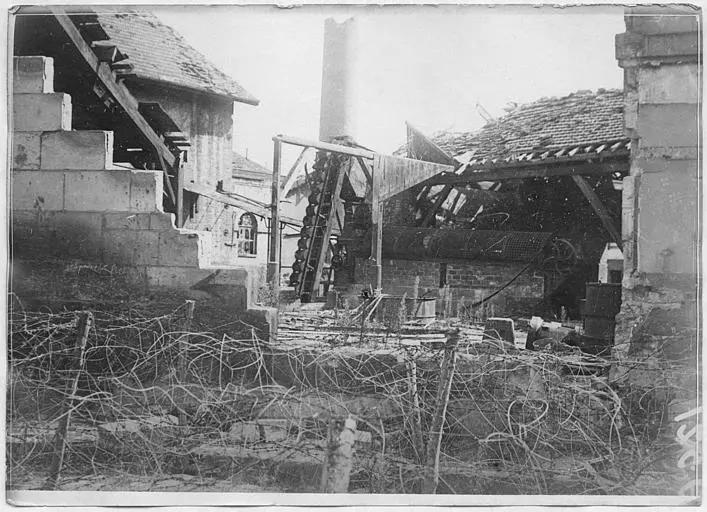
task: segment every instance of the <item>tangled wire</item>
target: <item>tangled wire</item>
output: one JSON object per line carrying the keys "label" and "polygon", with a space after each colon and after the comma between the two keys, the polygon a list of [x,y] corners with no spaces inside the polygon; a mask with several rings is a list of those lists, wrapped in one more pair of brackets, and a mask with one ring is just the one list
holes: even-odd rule
{"label": "tangled wire", "polygon": [[[325,455],[328,419],[348,414],[357,420],[356,452],[350,490],[380,493],[420,493],[425,463],[424,454],[435,412],[442,350],[398,344],[349,346],[322,342],[302,344],[265,344],[255,336],[237,339],[188,330],[188,311],[181,307],[167,316],[151,317],[135,312],[96,312],[82,354],[77,353],[78,313],[12,312],[11,320],[8,433],[9,487],[23,488],[31,475],[43,474],[57,455],[56,436],[63,418],[71,417],[65,438],[66,454],[59,483],[77,475],[122,472],[132,474],[180,474],[261,479],[265,473],[276,479],[281,490],[317,491],[317,470]],[[610,377],[608,360],[576,354],[508,352],[488,344],[463,343],[459,344],[441,445],[439,492],[474,494],[632,494],[676,492],[681,477],[668,464],[676,445],[665,432],[667,405],[675,393],[656,375],[654,389],[622,390]],[[662,374],[671,368],[653,368],[646,362],[636,361],[634,368]]]}

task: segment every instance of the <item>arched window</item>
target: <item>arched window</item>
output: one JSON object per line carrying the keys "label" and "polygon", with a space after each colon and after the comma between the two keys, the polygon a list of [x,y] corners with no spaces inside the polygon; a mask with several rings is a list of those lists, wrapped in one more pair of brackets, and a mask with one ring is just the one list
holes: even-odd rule
{"label": "arched window", "polygon": [[239,251],[239,256],[253,256],[257,254],[257,222],[254,215],[245,212],[240,218],[238,225]]}

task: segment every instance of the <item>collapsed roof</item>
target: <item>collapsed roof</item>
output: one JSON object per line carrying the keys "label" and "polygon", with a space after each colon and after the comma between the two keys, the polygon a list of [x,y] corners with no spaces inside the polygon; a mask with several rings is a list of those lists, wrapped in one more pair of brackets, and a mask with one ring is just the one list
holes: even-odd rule
{"label": "collapsed roof", "polygon": [[550,152],[573,146],[598,146],[627,139],[624,134],[623,109],[623,91],[600,89],[596,92],[579,91],[560,98],[543,98],[531,103],[515,106],[505,115],[486,124],[481,130],[473,132],[439,132],[431,138],[441,148],[463,162],[469,159],[514,159],[522,154]]}

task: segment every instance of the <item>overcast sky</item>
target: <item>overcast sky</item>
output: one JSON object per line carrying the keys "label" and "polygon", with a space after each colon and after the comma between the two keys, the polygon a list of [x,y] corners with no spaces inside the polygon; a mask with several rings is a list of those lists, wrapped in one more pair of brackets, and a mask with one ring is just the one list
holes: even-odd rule
{"label": "overcast sky", "polygon": [[262,101],[257,107],[236,103],[234,133],[236,150],[269,167],[272,161],[272,136],[279,133],[316,140],[318,133],[324,19],[331,16],[341,21],[353,15],[359,21],[360,55],[364,70],[355,107],[362,118],[359,143],[378,151],[391,152],[404,142],[406,119],[429,134],[442,130],[471,131],[485,124],[476,107],[478,102],[494,117],[502,115],[508,102],[524,103],[546,96],[563,96],[581,89],[622,88],[622,73],[614,57],[614,36],[624,31],[623,6],[599,6],[574,8],[483,6],[374,7],[309,6],[287,9],[265,6],[200,6],[196,7],[156,7],[152,10],[224,71]]}

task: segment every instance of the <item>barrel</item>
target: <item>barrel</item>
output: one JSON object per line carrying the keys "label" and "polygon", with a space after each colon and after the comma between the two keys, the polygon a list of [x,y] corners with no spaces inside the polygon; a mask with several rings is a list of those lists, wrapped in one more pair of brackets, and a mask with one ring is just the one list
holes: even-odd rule
{"label": "barrel", "polygon": [[592,345],[596,345],[595,350],[601,345],[608,346],[614,345],[615,317],[621,309],[621,285],[604,283],[586,283],[586,301],[584,305],[584,336],[592,340]]}

